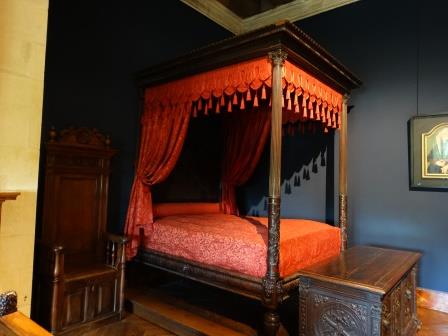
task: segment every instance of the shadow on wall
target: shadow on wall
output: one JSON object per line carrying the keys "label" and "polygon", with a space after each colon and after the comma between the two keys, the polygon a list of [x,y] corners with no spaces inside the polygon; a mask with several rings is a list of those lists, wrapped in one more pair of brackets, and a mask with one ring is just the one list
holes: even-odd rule
{"label": "shadow on wall", "polygon": [[[324,221],[332,225],[334,221],[334,131],[324,134],[319,131],[306,130],[305,133],[297,132],[293,135],[286,134],[283,138],[282,151],[282,196],[282,205],[281,209],[283,217],[298,218],[306,218]],[[238,189],[238,202],[242,214],[257,216],[267,216],[267,203],[269,179],[269,141],[260,162],[253,175],[246,185]]]}
{"label": "shadow on wall", "polygon": [[220,195],[219,190],[221,170],[222,140],[223,137],[221,128],[222,122],[222,116],[213,114],[206,117],[191,118],[189,127],[179,160],[171,173],[165,181],[153,187],[153,198],[154,202],[218,202]]}

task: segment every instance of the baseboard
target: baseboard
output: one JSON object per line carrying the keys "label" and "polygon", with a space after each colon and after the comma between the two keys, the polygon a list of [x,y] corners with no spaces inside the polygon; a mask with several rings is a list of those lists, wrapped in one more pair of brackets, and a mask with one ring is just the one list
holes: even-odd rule
{"label": "baseboard", "polygon": [[448,313],[448,293],[439,291],[431,290],[423,288],[417,288],[417,306],[423,308],[430,309],[446,313]]}

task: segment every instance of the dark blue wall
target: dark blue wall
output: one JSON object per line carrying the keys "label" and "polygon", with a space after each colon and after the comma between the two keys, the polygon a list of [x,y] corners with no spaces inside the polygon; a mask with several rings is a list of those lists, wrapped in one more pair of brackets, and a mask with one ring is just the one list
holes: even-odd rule
{"label": "dark blue wall", "polygon": [[447,43],[448,23],[446,16],[448,6],[444,1],[364,0],[352,5],[311,18],[298,24],[357,74],[364,82],[363,88],[354,92],[351,101],[355,108],[349,117],[349,197],[351,230],[350,235],[352,244],[371,244],[423,251],[419,286],[448,292],[448,206],[448,192],[409,191],[407,124],[408,119],[417,114],[436,114],[448,111],[448,47]]}
{"label": "dark blue wall", "polygon": [[[43,119],[43,141],[45,141],[49,128],[54,125],[57,129],[70,125],[95,127],[111,135],[113,146],[120,151],[114,161],[110,192],[109,225],[112,231],[121,231],[126,213],[129,194],[133,176],[139,127],[138,95],[133,79],[134,72],[183,54],[197,47],[231,36],[231,34],[184,4],[177,0],[151,1],[61,0],[50,0],[46,62]],[[192,191],[213,197],[210,190],[203,190],[199,188]]]}

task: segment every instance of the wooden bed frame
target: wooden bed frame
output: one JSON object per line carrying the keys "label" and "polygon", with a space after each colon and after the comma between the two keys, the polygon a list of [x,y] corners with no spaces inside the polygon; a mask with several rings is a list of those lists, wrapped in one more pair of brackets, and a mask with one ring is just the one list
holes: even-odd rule
{"label": "wooden bed frame", "polygon": [[177,274],[181,276],[252,298],[260,300],[266,309],[264,320],[264,331],[266,335],[276,335],[280,322],[278,310],[279,304],[290,295],[291,291],[298,288],[298,273],[282,279],[279,274],[279,258],[281,166],[282,120],[282,68],[286,57],[291,62],[344,96],[342,107],[342,120],[339,139],[339,224],[341,235],[341,249],[345,250],[347,246],[347,104],[349,91],[361,85],[361,81],[311,38],[291,23],[283,22],[242,35],[230,38],[196,50],[185,56],[163,64],[143,70],[137,74],[138,85],[143,95],[145,88],[195,74],[244,61],[265,56],[270,58],[272,65],[272,110],[268,212],[268,240],[267,273],[262,279],[244,275],[146,249],[143,244],[134,260],[139,263]]}

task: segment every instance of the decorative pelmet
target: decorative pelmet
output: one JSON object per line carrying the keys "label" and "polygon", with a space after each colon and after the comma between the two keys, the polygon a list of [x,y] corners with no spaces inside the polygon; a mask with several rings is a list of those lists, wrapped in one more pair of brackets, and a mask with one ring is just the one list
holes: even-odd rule
{"label": "decorative pelmet", "polygon": [[[176,109],[182,112],[189,110],[193,117],[215,113],[232,112],[258,107],[262,104],[271,104],[271,61],[267,58],[259,58],[191,76],[171,82],[152,87],[146,89],[145,100],[145,114],[157,109]],[[325,130],[329,128],[339,128],[341,121],[340,115],[342,100],[342,95],[288,61],[285,60],[282,71],[282,104],[284,112],[283,123],[312,120],[320,122]]]}

